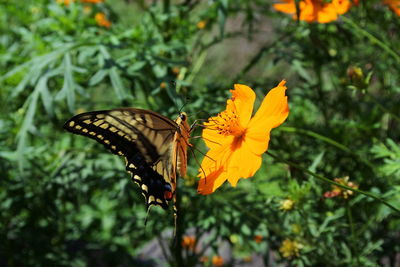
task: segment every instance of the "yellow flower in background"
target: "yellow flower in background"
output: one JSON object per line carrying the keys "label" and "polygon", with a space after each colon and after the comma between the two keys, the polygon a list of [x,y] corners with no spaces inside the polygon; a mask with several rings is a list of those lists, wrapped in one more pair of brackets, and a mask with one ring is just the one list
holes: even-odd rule
{"label": "yellow flower in background", "polygon": [[205,20],[202,20],[197,23],[197,28],[200,29],[204,29],[207,24]]}
{"label": "yellow flower in background", "polygon": [[223,266],[224,262],[224,260],[221,256],[215,255],[214,257],[213,255],[212,261],[212,265],[218,267],[219,267]]}
{"label": "yellow flower in background", "polygon": [[261,166],[261,156],[268,148],[270,136],[270,132],[273,128],[277,127],[285,121],[289,113],[288,101],[287,101],[285,81],[281,81],[278,86],[272,89],[266,96],[262,102],[256,114],[252,117],[255,94],[251,88],[245,85],[235,84],[234,90],[231,90],[232,98],[227,101],[226,110],[211,118],[204,124],[205,128],[202,133],[202,137],[208,148],[210,148],[203,160],[199,172],[200,179],[198,187],[198,192],[205,195],[213,192],[227,180],[229,181],[232,186],[236,186],[239,179],[252,177]]}
{"label": "yellow flower in background", "polygon": [[90,14],[92,11],[92,7],[89,5],[85,5],[83,8],[83,12],[86,14]]}
{"label": "yellow flower in background", "polygon": [[288,258],[298,257],[300,255],[299,253],[301,248],[302,250],[303,246],[303,245],[296,241],[295,240],[285,239],[282,243],[281,248],[280,246],[279,250],[283,257]]}
{"label": "yellow flower in background", "polygon": [[97,14],[96,12],[95,19],[98,25],[104,27],[109,28],[111,26],[111,22],[107,20],[107,19],[104,13],[98,12]]}
{"label": "yellow flower in background", "polygon": [[285,13],[292,14],[294,19],[298,19],[303,21],[312,22],[326,23],[337,20],[338,16],[347,12],[351,6],[350,0],[332,0],[332,2],[327,2],[323,0],[301,0],[299,3],[299,18],[297,18],[296,9],[296,4],[295,0],[279,0],[282,2],[272,5],[277,10]]}
{"label": "yellow flower in background", "polygon": [[[346,189],[340,187],[335,185],[332,185],[332,191],[328,191],[324,193],[324,197],[329,198],[338,197],[342,197],[345,199],[346,199],[354,193],[353,191]],[[340,184],[345,185],[352,188],[357,189],[358,189],[358,185],[353,182],[349,181],[349,176],[345,176],[347,177],[339,178],[335,178],[334,181]]]}
{"label": "yellow flower in background", "polygon": [[171,70],[174,75],[179,75],[180,71],[180,68],[178,67],[173,67]]}
{"label": "yellow flower in background", "polygon": [[279,208],[284,211],[288,211],[293,209],[294,205],[294,201],[290,199],[286,199],[284,200],[283,200],[279,203],[281,204]]}
{"label": "yellow flower in background", "polygon": [[384,0],[383,3],[389,6],[389,7],[396,15],[400,16],[400,0]]}

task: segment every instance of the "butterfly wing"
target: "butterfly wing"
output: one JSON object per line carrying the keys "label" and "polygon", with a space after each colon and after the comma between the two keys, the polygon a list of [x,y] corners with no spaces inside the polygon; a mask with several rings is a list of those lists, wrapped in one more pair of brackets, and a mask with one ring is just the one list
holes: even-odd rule
{"label": "butterfly wing", "polygon": [[73,133],[83,135],[96,140],[115,154],[124,156],[126,161],[126,169],[132,175],[132,179],[138,184],[145,198],[148,209],[151,205],[158,205],[165,209],[168,207],[168,202],[172,197],[175,192],[175,181],[171,181],[171,152],[174,136],[178,128],[177,124],[173,121],[157,113],[146,110],[129,108],[119,109],[89,112],[80,114],[73,117],[64,124],[64,128]]}

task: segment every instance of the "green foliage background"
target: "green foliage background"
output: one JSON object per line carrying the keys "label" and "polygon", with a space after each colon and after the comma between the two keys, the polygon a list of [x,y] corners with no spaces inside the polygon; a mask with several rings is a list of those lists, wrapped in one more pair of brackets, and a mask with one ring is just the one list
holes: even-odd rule
{"label": "green foliage background", "polygon": [[[319,174],[330,179],[347,176],[363,190],[372,193],[400,210],[400,91],[399,18],[379,1],[362,1],[337,21],[325,24],[299,22],[286,15],[273,10],[271,1],[251,0],[109,1],[99,4],[72,3],[68,6],[49,0],[0,0],[0,224],[0,264],[8,266],[119,266],[144,264],[138,256],[142,248],[164,232],[173,228],[172,210],[152,209],[145,227],[146,211],[142,196],[125,171],[123,161],[95,142],[63,131],[62,124],[76,113],[127,106],[151,109],[174,119],[182,105],[193,121],[222,111],[234,83],[248,84],[257,92],[257,104],[282,78],[287,80],[290,114],[284,125],[272,131],[269,151],[273,155],[264,155],[264,164],[255,177],[240,181],[236,188],[225,185],[210,196],[197,196],[195,179],[198,165],[191,157],[187,177],[179,182],[180,211],[177,246],[171,248],[167,263],[174,266],[192,266],[198,261],[206,247],[208,256],[218,255],[221,244],[228,243],[233,251],[231,257],[225,259],[225,265],[238,265],[251,255],[261,257],[265,265],[287,262],[299,266],[395,266],[400,251],[400,213],[377,200],[358,193],[346,200],[338,198],[326,199],[322,195],[332,187],[304,170]],[[298,257],[284,258],[278,251],[284,239],[295,240],[302,245]],[[181,248],[179,239],[189,229],[201,242],[196,253]],[[94,19],[95,12],[103,12],[112,23],[110,28],[99,27]],[[294,200],[294,210],[282,211],[279,207],[283,199]],[[200,140],[192,139],[198,150],[206,151]],[[255,242],[254,236],[263,236],[262,243]],[[207,25],[202,29],[196,25],[202,20]]]}

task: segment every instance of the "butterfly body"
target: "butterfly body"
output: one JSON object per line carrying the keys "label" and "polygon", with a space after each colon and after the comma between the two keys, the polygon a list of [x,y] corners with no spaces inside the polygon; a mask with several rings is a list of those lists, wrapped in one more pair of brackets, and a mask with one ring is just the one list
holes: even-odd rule
{"label": "butterfly body", "polygon": [[73,133],[86,136],[95,140],[102,144],[113,153],[125,157],[126,169],[131,175],[133,180],[138,184],[145,198],[147,209],[154,205],[167,209],[169,200],[175,200],[177,172],[183,177],[186,173],[187,157],[187,150],[190,130],[185,113],[181,113],[175,121],[152,111],[133,108],[122,108],[110,110],[96,111],[79,114],[73,117],[64,124],[64,128]]}

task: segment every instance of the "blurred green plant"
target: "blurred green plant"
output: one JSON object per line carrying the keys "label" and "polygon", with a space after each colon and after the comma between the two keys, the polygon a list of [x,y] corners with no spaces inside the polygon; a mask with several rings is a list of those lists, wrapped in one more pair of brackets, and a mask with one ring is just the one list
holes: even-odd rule
{"label": "blurred green plant", "polygon": [[[396,31],[400,25],[400,19],[379,1],[362,1],[337,21],[326,24],[305,23],[273,10],[270,2],[258,0],[106,1],[94,5],[73,0],[69,5],[50,0],[11,1],[0,0],[0,159],[0,265],[15,266],[47,265],[60,266],[168,264],[172,266],[193,266],[206,256],[220,255],[223,244],[229,244],[233,256],[222,255],[226,265],[247,262],[258,255],[265,265],[287,261],[292,265],[374,266],[398,264],[400,221],[398,213],[376,200],[357,193],[345,198],[325,198],[323,193],[330,190],[330,184],[313,179],[313,174],[329,178],[349,176],[362,190],[377,196],[396,208],[400,208],[399,121],[399,57],[396,49],[400,44]],[[121,160],[105,151],[103,147],[82,137],[72,136],[62,130],[62,124],[76,112],[129,106],[150,109],[174,118],[183,105],[191,120],[206,118],[221,111],[234,83],[247,84],[257,91],[258,101],[283,78],[287,80],[290,114],[286,125],[271,132],[270,155],[264,155],[264,164],[254,177],[240,182],[237,188],[223,187],[207,197],[196,195],[197,162],[192,158],[189,163],[188,177],[179,181],[178,190],[180,213],[176,246],[165,247],[165,262],[139,256],[150,240],[160,241],[173,226],[172,211],[153,209],[145,226],[145,205],[138,189],[129,179]],[[200,249],[189,251],[181,247],[180,238],[191,230]],[[94,16],[102,12],[112,24],[109,28],[98,25]],[[293,200],[291,209],[282,209],[282,200]],[[204,146],[193,138],[196,148],[204,152]],[[285,249],[291,249],[292,255],[278,252],[286,244]]]}

